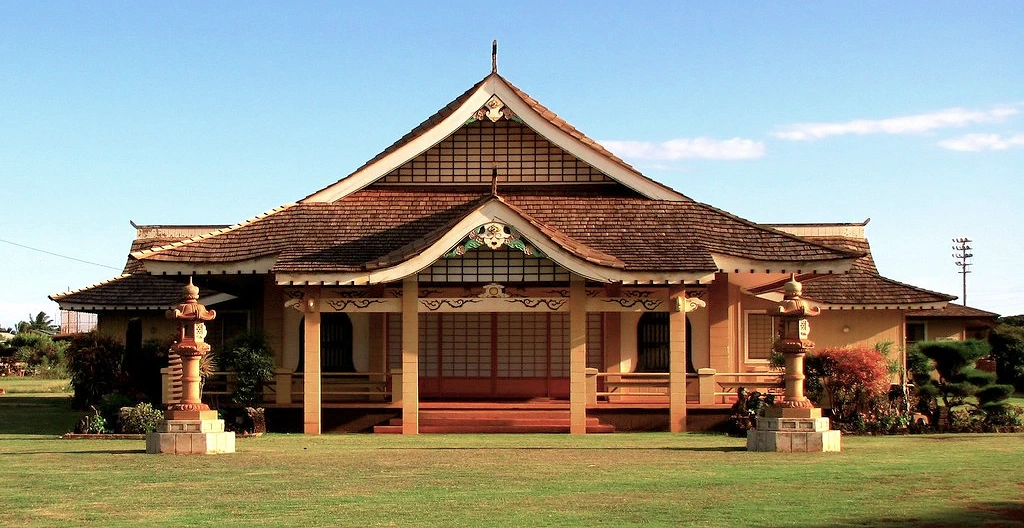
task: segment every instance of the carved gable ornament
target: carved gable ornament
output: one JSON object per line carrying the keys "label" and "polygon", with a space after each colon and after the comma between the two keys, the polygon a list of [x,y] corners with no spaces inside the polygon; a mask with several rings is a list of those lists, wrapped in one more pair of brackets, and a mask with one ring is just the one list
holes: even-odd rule
{"label": "carved gable ornament", "polygon": [[505,104],[497,95],[492,95],[483,106],[478,111],[474,113],[473,118],[469,121],[480,121],[486,118],[495,123],[502,118],[514,120],[518,117]]}
{"label": "carved gable ornament", "polygon": [[465,242],[457,246],[445,255],[446,258],[458,257],[463,255],[468,251],[482,247],[486,247],[492,250],[497,250],[503,247],[518,250],[529,256],[544,256],[538,249],[526,243],[520,234],[510,226],[499,222],[490,222],[476,228],[467,235]]}

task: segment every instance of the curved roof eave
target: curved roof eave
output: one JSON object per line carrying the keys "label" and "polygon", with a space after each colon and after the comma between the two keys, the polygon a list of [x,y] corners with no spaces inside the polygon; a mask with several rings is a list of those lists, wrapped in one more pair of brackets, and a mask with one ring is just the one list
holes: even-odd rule
{"label": "curved roof eave", "polygon": [[436,235],[429,237],[429,244],[412,248],[400,248],[391,254],[391,258],[381,259],[380,266],[358,271],[328,272],[293,272],[278,269],[275,273],[278,284],[324,284],[357,285],[393,282],[415,274],[431,265],[464,240],[472,230],[491,222],[498,222],[513,227],[550,259],[573,273],[597,282],[648,283],[696,283],[710,280],[714,270],[687,272],[631,272],[624,270],[624,264],[616,258],[593,250],[566,237],[560,238],[553,232],[499,199],[491,199]]}

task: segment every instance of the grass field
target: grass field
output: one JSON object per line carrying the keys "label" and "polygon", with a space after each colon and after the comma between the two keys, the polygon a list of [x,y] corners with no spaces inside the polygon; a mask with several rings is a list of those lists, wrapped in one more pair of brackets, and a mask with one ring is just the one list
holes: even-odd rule
{"label": "grass field", "polygon": [[237,441],[237,453],[211,456],[146,455],[143,441],[103,440],[61,440],[52,435],[24,434],[36,423],[52,428],[66,402],[57,396],[0,396],[0,525],[174,525],[491,526],[624,526],[628,525],[779,526],[1018,526],[1024,522],[1024,435],[932,435],[897,437],[844,437],[843,453],[817,454],[749,453],[742,439],[698,434],[528,435],[425,435],[413,437],[360,435],[273,435]]}
{"label": "grass field", "polygon": [[62,394],[71,395],[70,379],[49,379],[30,377],[18,377],[10,376],[8,377],[0,377],[0,388],[3,388],[9,394],[38,394],[42,393],[53,394]]}

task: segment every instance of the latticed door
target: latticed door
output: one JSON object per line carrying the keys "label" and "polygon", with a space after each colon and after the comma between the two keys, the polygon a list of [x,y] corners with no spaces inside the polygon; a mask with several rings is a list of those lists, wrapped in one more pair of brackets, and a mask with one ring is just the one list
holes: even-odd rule
{"label": "latticed door", "polygon": [[[646,372],[665,373],[669,372],[670,358],[670,333],[669,314],[665,312],[648,312],[641,317],[637,329],[637,367],[636,372]],[[690,321],[686,320],[686,342],[687,372],[696,373],[692,363],[692,334]]]}

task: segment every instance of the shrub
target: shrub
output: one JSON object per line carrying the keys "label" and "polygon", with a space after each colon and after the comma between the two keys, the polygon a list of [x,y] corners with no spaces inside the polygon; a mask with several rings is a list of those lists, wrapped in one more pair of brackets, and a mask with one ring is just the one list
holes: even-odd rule
{"label": "shrub", "polygon": [[232,396],[232,401],[239,405],[255,407],[262,395],[263,383],[271,379],[274,373],[274,361],[273,352],[267,341],[266,337],[261,334],[254,333],[243,335],[235,339],[222,351],[217,354],[217,360],[222,368],[227,371],[234,372],[236,376],[236,384]]}
{"label": "shrub", "polygon": [[74,393],[72,404],[73,408],[84,409],[91,405],[100,403],[104,396],[113,392],[122,384],[123,373],[122,366],[124,351],[123,345],[110,337],[102,336],[94,331],[73,337],[66,352],[68,368]]}
{"label": "shrub", "polygon": [[1004,323],[997,326],[993,329],[989,337],[989,342],[992,349],[991,356],[995,361],[999,382],[1014,385],[1018,391],[1024,391],[1024,326],[1016,326]]}
{"label": "shrub", "polygon": [[95,406],[91,406],[92,413],[87,413],[80,418],[75,427],[74,432],[80,434],[100,434],[107,433],[107,421]]}
{"label": "shrub", "polygon": [[753,429],[756,425],[756,416],[765,408],[774,404],[774,396],[770,394],[763,394],[757,391],[748,393],[744,387],[737,388],[737,399],[731,409],[731,419],[728,428],[728,433],[733,436],[745,436],[748,430]]}
{"label": "shrub", "polygon": [[1024,425],[1024,408],[1016,405],[1007,404],[998,409],[993,409],[986,412],[986,422],[993,427],[1018,427]]}
{"label": "shrub", "polygon": [[68,376],[66,365],[66,351],[68,343],[55,341],[49,336],[30,334],[18,334],[11,340],[9,345],[13,350],[14,359],[26,363],[29,371],[34,375],[49,378],[63,378]]}
{"label": "shrub", "polygon": [[873,414],[882,397],[887,394],[890,388],[888,362],[884,354],[875,348],[862,346],[826,348],[808,355],[811,360],[811,369],[820,382],[823,392],[828,395],[832,403],[833,412],[839,421],[852,421],[859,412]]}
{"label": "shrub", "polygon": [[120,431],[124,433],[135,434],[143,434],[155,431],[158,426],[164,418],[164,413],[160,410],[155,408],[149,403],[144,402],[138,404],[133,407],[123,407],[120,411]]}
{"label": "shrub", "polygon": [[112,392],[102,396],[100,403],[94,407],[98,407],[98,413],[103,417],[108,428],[112,431],[120,431],[121,415],[121,410],[126,407],[134,405],[137,401],[118,392]]}

